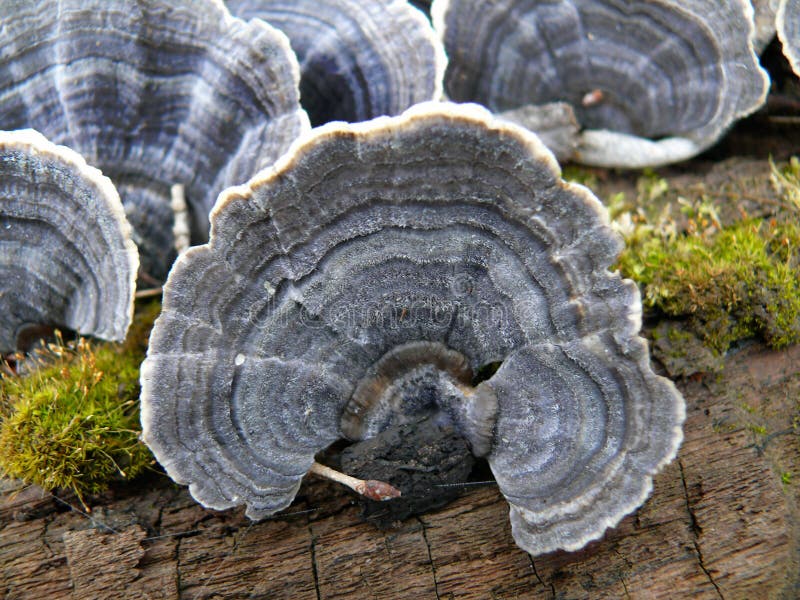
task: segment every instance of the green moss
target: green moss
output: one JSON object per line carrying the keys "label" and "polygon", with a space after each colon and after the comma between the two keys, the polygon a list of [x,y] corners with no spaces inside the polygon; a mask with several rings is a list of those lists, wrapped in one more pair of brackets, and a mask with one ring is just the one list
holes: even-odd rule
{"label": "green moss", "polygon": [[783,223],[750,219],[719,230],[709,236],[688,233],[669,237],[652,235],[629,244],[620,259],[619,266],[623,274],[636,280],[643,286],[643,301],[646,306],[671,317],[683,320],[689,331],[701,339],[705,345],[717,353],[724,353],[733,341],[760,334],[770,346],[778,348],[800,341],[800,227],[792,222]]}
{"label": "green moss", "polygon": [[748,424],[747,429],[757,435],[761,436],[765,436],[768,432],[766,427],[760,425],[752,424]]}
{"label": "green moss", "polygon": [[790,485],[792,480],[792,476],[791,472],[783,472],[781,475],[781,480],[784,485]]}
{"label": "green moss", "polygon": [[645,169],[642,175],[637,181],[637,194],[641,203],[652,203],[666,193],[669,189],[669,185],[667,180],[659,176],[656,172],[651,169]]}
{"label": "green moss", "polygon": [[0,382],[0,473],[42,486],[46,489],[65,488],[73,490],[81,500],[84,494],[101,492],[114,479],[134,477],[153,462],[149,451],[139,440],[139,367],[144,357],[147,336],[160,307],[157,303],[150,303],[138,311],[126,342],[122,344],[90,343],[83,339],[66,345],[59,339],[39,352],[38,367],[24,377],[5,372]]}
{"label": "green moss", "polygon": [[741,407],[747,413],[752,415],[756,413],[756,409],[746,403],[743,403]]}

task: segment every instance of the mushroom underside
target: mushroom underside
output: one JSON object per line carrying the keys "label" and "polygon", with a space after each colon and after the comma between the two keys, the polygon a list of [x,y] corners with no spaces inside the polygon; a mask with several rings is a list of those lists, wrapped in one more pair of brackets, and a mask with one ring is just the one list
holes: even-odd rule
{"label": "mushroom underside", "polygon": [[0,7],[0,129],[33,127],[54,142],[75,149],[115,183],[142,255],[142,271],[162,282],[176,256],[169,188],[175,184],[183,184],[193,217],[193,232],[196,244],[208,239],[208,213],[221,189],[245,180],[282,154],[294,138],[308,130],[307,116],[299,107],[297,62],[284,36],[263,22],[246,23],[231,16],[220,3],[179,0],[154,0],[110,3],[103,0],[5,0]]}

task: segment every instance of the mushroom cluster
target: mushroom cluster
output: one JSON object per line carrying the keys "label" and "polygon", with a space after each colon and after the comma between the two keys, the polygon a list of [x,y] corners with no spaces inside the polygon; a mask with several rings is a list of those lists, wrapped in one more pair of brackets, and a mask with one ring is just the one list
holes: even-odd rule
{"label": "mushroom cluster", "polygon": [[452,100],[479,102],[497,113],[552,102],[569,102],[583,130],[577,138],[576,161],[599,166],[645,167],[684,160],[711,146],[734,121],[756,110],[765,100],[769,78],[759,66],[752,45],[752,8],[748,0],[549,0],[535,3],[525,0],[500,0],[488,4],[479,0],[434,0],[432,7],[434,26],[443,38],[449,61],[445,77],[445,91]]}
{"label": "mushroom cluster", "polygon": [[[535,136],[472,105],[426,103],[393,118],[383,117],[360,125],[330,124],[299,140],[279,162],[244,185],[226,190],[212,212],[210,243],[190,249],[178,259],[165,286],[163,312],[156,323],[141,376],[143,437],[172,478],[187,485],[199,503],[219,509],[245,504],[250,518],[263,518],[289,505],[318,453],[338,438],[361,439],[424,414],[454,426],[477,456],[486,456],[510,508],[516,543],[531,553],[580,548],[642,503],[650,491],[652,475],[674,457],[681,439],[684,403],[672,383],[651,372],[646,343],[639,336],[641,306],[636,285],[608,271],[621,247],[602,206],[586,188],[561,182],[556,161]],[[475,386],[471,374],[493,361],[503,363],[491,378]]]}
{"label": "mushroom cluster", "polygon": [[123,340],[132,317],[138,254],[118,195],[111,181],[72,150],[52,143],[35,131],[0,132],[0,316],[0,353],[5,354],[26,346],[27,338],[33,338],[41,326],[59,327],[110,340]]}
{"label": "mushroom cluster", "polygon": [[[135,278],[164,286],[163,306],[141,372],[143,437],[167,472],[206,506],[220,509],[245,504],[250,518],[262,518],[289,505],[308,471],[323,472],[313,457],[340,437],[358,442],[424,420],[456,430],[473,454],[487,460],[510,506],[513,537],[529,553],[579,549],[640,505],[651,489],[653,475],[675,456],[682,437],[683,400],[671,382],[653,373],[641,329],[641,303],[636,285],[609,271],[622,246],[598,200],[585,188],[563,182],[555,157],[601,166],[644,167],[688,159],[712,145],[732,123],[763,104],[769,82],[755,55],[776,29],[797,70],[800,11],[798,0],[740,0],[433,0],[194,0],[5,0],[0,3],[0,129],[38,129],[1,135],[0,145],[0,352],[14,350],[32,325],[58,326],[108,339],[123,339],[130,320]],[[186,238],[199,245],[176,257]],[[394,495],[396,490],[374,487],[377,497]]]}
{"label": "mushroom cluster", "polygon": [[245,22],[231,16],[220,1],[158,0],[111,2],[105,0],[3,0],[0,11],[0,129],[34,128],[54,142],[73,148],[112,179],[118,189],[142,257],[142,271],[156,280],[164,279],[175,257],[170,190],[174,184],[183,184],[192,213],[194,239],[207,240],[207,215],[222,188],[241,182],[282,154],[293,139],[308,129],[308,121],[299,104],[297,62],[284,35],[260,20]]}

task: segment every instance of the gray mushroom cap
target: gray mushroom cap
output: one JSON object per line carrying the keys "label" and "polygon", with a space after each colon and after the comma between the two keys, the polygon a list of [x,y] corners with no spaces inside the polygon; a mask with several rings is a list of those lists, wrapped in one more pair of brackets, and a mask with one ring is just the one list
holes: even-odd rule
{"label": "gray mushroom cap", "polygon": [[72,150],[52,143],[33,130],[0,132],[0,352],[7,353],[17,349],[17,339],[26,327],[41,325],[69,328],[82,334],[117,341],[124,339],[132,317],[138,256],[119,197],[111,181]]}
{"label": "gray mushroom cap", "polygon": [[231,12],[242,18],[261,18],[286,33],[299,60],[301,71],[301,100],[314,125],[337,120],[357,122],[384,115],[397,115],[414,104],[428,100],[439,100],[442,94],[442,79],[446,61],[441,43],[422,13],[405,2],[390,0],[226,0]]}
{"label": "gray mushroom cap", "polygon": [[752,112],[764,102],[769,80],[759,65],[752,46],[752,8],[747,0],[545,0],[500,0],[489,3],[473,0],[435,0],[432,7],[434,26],[442,37],[449,60],[445,78],[445,92],[454,101],[478,101],[497,113],[527,105],[563,101],[571,104],[587,134],[580,137],[575,159],[588,165],[629,167],[652,166],[687,159],[713,144],[734,120]]}
{"label": "gray mushroom cap", "polygon": [[[681,438],[684,404],[673,384],[651,372],[646,344],[639,336],[641,306],[636,285],[607,270],[622,247],[600,202],[585,188],[560,181],[557,163],[536,137],[474,105],[423,103],[394,118],[386,117],[355,125],[329,124],[298,141],[283,159],[242,186],[226,190],[213,210],[210,244],[193,248],[179,258],[165,286],[163,312],[156,323],[142,370],[142,436],[172,478],[189,486],[193,497],[206,506],[220,509],[246,503],[248,516],[259,519],[289,505],[317,453],[342,436],[357,439],[415,416],[432,415],[459,430],[475,454],[486,456],[511,509],[515,540],[530,553],[579,548],[644,501],[654,472],[674,457]],[[475,387],[472,376],[481,366],[503,361],[496,374]]]}
{"label": "gray mushroom cap", "polygon": [[784,55],[787,57],[795,74],[800,75],[800,1],[796,0],[781,0],[777,14],[776,21],[778,36],[781,42]]}
{"label": "gray mushroom cap", "polygon": [[297,62],[284,35],[262,22],[246,23],[231,16],[219,0],[3,0],[0,9],[0,129],[33,127],[53,141],[73,148],[115,181],[143,259],[142,269],[158,279],[164,277],[174,259],[173,214],[170,208],[170,186],[183,183],[194,218],[194,237],[201,241],[207,239],[207,215],[221,189],[243,182],[280,155],[295,137],[310,127],[299,103]]}

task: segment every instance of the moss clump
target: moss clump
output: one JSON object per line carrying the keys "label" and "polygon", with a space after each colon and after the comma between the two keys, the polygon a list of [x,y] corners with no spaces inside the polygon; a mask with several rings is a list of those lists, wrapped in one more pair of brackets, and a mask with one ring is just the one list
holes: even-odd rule
{"label": "moss clump", "polygon": [[149,451],[139,440],[139,367],[144,357],[147,335],[159,308],[158,303],[151,303],[138,313],[125,344],[92,344],[82,339],[66,345],[59,338],[38,352],[37,367],[25,376],[15,376],[8,369],[0,381],[0,473],[42,486],[46,489],[65,488],[72,490],[81,500],[85,494],[101,492],[113,479],[134,477],[153,462]]}
{"label": "moss clump", "polygon": [[800,227],[793,223],[749,219],[715,231],[712,235],[687,234],[665,237],[652,235],[629,245],[618,262],[622,273],[643,285],[643,300],[645,305],[671,317],[683,319],[688,329],[716,353],[724,353],[735,340],[757,335],[762,335],[770,346],[778,348],[800,341]]}

